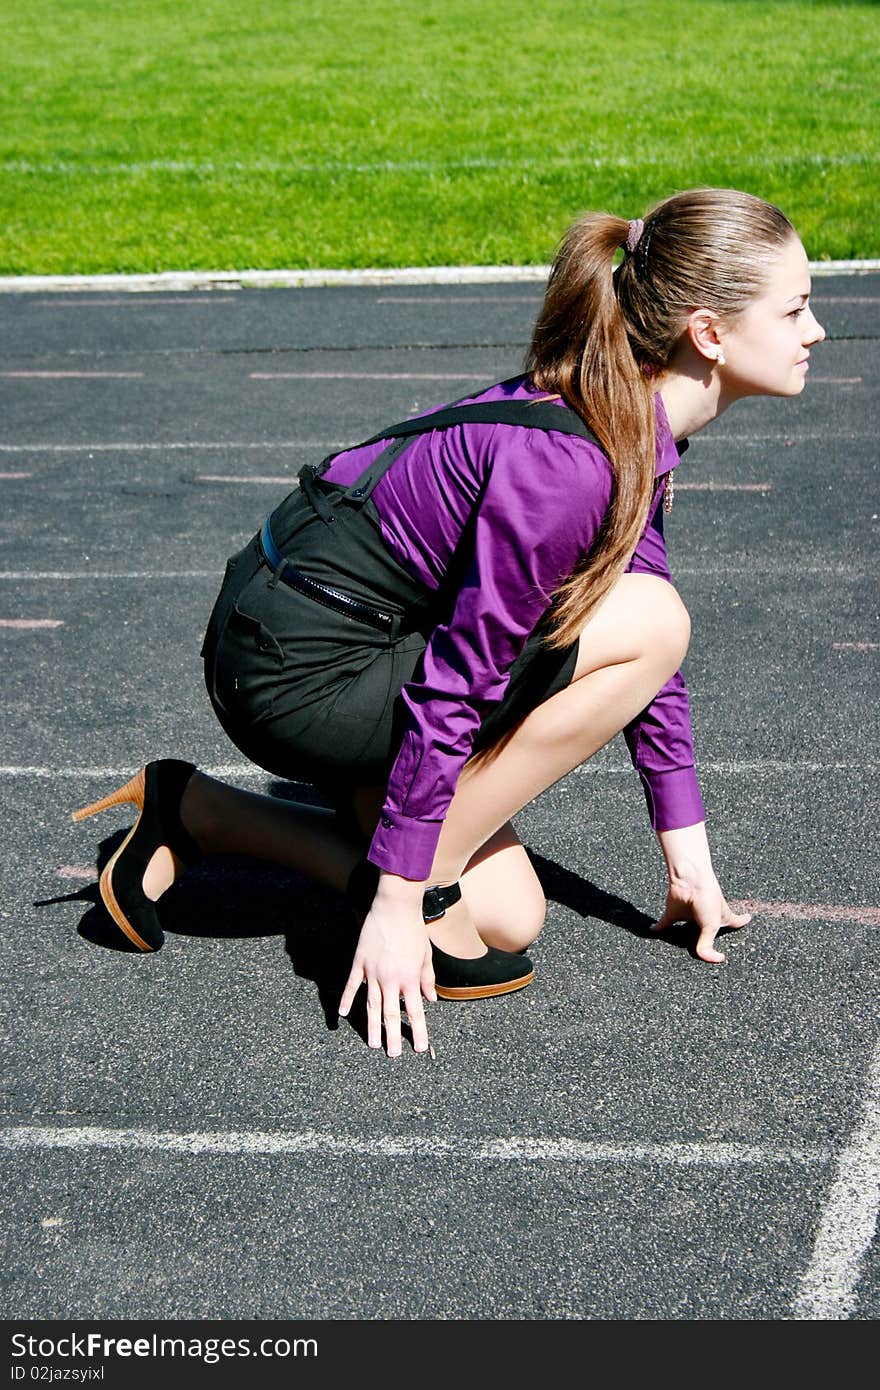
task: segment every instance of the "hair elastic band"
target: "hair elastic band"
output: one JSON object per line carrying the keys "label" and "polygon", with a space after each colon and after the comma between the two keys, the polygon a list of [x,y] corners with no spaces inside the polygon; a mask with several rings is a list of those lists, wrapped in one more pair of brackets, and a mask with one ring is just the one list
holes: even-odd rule
{"label": "hair elastic band", "polygon": [[630,220],[626,243],[626,250],[630,253],[634,253],[637,248],[642,236],[644,229],[644,221],[640,218]]}

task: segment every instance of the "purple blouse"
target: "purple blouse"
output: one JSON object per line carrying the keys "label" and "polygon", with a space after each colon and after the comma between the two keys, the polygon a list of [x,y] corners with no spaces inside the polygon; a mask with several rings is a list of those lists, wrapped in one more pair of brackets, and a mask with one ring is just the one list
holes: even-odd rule
{"label": "purple blouse", "polygon": [[[578,436],[517,426],[469,423],[417,436],[376,485],[372,495],[386,545],[407,573],[436,591],[468,523],[468,557],[459,593],[447,621],[434,629],[417,673],[401,692],[408,716],[400,749],[389,778],[386,798],[368,856],[378,867],[414,880],[428,878],[442,824],[486,707],[502,699],[512,666],[555,591],[594,542],[611,497],[611,465],[599,446]],[[687,690],[678,672],[623,732],[633,761],[641,777],[653,826],[665,830],[693,824],[705,819],[695,772]],[[676,446],[657,394],[656,488],[645,529],[627,569],[669,579],[662,525],[663,480],[687,445]],[[324,476],[348,486],[386,446],[383,442],[339,454]],[[470,397],[470,401],[530,400],[538,394],[528,378],[517,378]]]}

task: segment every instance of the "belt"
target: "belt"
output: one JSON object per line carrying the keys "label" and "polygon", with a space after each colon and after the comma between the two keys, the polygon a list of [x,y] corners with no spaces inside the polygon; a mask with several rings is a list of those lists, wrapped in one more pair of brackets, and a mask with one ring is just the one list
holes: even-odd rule
{"label": "belt", "polygon": [[258,540],[268,566],[276,571],[282,582],[296,591],[337,612],[389,635],[393,631],[394,617],[335,590],[295,570],[277,548],[270,527],[270,518],[266,518]]}

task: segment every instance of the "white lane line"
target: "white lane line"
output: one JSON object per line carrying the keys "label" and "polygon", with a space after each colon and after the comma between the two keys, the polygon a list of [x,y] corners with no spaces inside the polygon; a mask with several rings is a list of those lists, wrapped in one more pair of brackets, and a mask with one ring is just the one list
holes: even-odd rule
{"label": "white lane line", "polygon": [[461,295],[435,296],[426,295],[420,296],[405,296],[396,295],[376,297],[375,304],[403,304],[407,305],[440,304],[498,304],[517,303],[541,304],[541,295],[482,295],[465,296]]}
{"label": "white lane line", "polygon": [[375,372],[355,371],[290,371],[286,372],[250,372],[247,379],[264,381],[277,380],[350,380],[401,381],[483,381],[485,374],[471,371],[451,372],[403,372],[379,371]]}
{"label": "white lane line", "polygon": [[[50,275],[0,276],[0,293],[79,293],[83,292],[136,293],[211,291],[235,289],[386,288],[396,286],[498,284],[546,282],[550,266],[447,266],[350,270],[340,269],[300,269],[205,271],[168,271],[142,274]],[[880,269],[879,262],[835,262],[840,272]]]}
{"label": "white lane line", "polygon": [[836,642],[832,644],[832,650],[841,651],[866,652],[880,650],[880,643],[876,642],[865,641],[863,642]]}
{"label": "white lane line", "polygon": [[[700,767],[704,766],[715,772],[738,774],[756,772],[771,772],[785,774],[843,772],[855,772],[872,773],[880,771],[880,762],[865,761],[853,762],[836,761],[830,762],[764,759],[760,760],[727,761],[719,760],[704,761],[700,759]],[[575,775],[590,765],[586,764],[575,770]]]}
{"label": "white lane line", "polygon": [[801,1320],[845,1320],[856,1311],[858,1286],[867,1253],[875,1234],[880,1206],[880,1052],[879,1048],[874,1055],[869,1070],[860,1120],[837,1160],[837,1172],[828,1195],[817,1233],[811,1260],[802,1277],[793,1308],[793,1318]]}
{"label": "white lane line", "polygon": [[[299,438],[255,441],[134,441],[78,443],[37,442],[29,444],[0,442],[0,454],[58,454],[222,450],[272,450],[313,448],[326,450],[352,448],[353,440]],[[702,449],[706,444],[749,445],[760,443],[774,443],[779,446],[816,441],[849,442],[868,439],[876,441],[876,434],[869,431],[848,431],[844,434],[830,429],[783,436],[779,431],[748,434],[703,434],[692,447]],[[455,374],[448,379],[457,381],[476,379]]]}
{"label": "white lane line", "polygon": [[739,445],[762,443],[773,443],[780,447],[801,443],[823,440],[841,443],[872,438],[876,439],[876,435],[868,431],[863,432],[855,431],[810,431],[793,434],[787,434],[781,431],[734,434],[715,433],[710,430],[693,442],[692,448],[701,449],[707,444]]}
{"label": "white lane line", "polygon": [[[164,581],[178,579],[210,579],[222,574],[222,565],[220,570],[214,569],[179,571],[90,571],[81,570],[31,571],[0,571],[0,581],[18,582],[29,581],[62,581],[147,580]],[[751,577],[759,576],[834,576],[848,580],[867,578],[870,572],[867,568],[842,561],[817,565],[787,564],[778,568],[769,563],[750,562]],[[680,577],[709,576],[733,574],[741,577],[743,568],[740,561],[733,559],[726,563],[714,563],[699,567],[676,565],[675,575]],[[295,486],[296,480],[288,477],[277,480],[287,486]],[[239,542],[229,541],[231,547]]]}
{"label": "white lane line", "polygon": [[143,379],[145,373],[136,371],[83,371],[61,370],[10,370],[0,372],[0,378],[8,378],[21,379],[27,378],[48,379]]}
{"label": "white lane line", "polygon": [[[810,565],[783,562],[777,563],[768,558],[753,560],[750,555],[747,562],[749,578],[761,577],[786,579],[796,576],[832,576],[849,581],[875,576],[865,565],[857,565],[842,561]],[[706,577],[732,575],[740,578],[744,577],[744,562],[733,559],[726,562],[708,562],[702,567],[675,565],[675,577]]]}
{"label": "white lane line", "polygon": [[144,1129],[113,1129],[97,1127],[40,1127],[18,1126],[0,1130],[0,1148],[8,1150],[70,1149],[159,1150],[194,1155],[207,1153],[240,1154],[315,1154],[325,1157],[367,1156],[382,1159],[452,1157],[468,1161],[511,1162],[521,1161],[586,1164],[630,1162],[680,1166],[783,1165],[811,1166],[829,1162],[834,1155],[824,1147],[806,1147],[693,1142],[646,1144],[606,1144],[574,1139],[504,1137],[486,1141],[416,1135],[383,1135],[367,1138],[308,1130],[296,1132],[230,1131],[168,1131]]}
{"label": "white lane line", "polygon": [[0,480],[6,480],[25,479],[33,476],[31,472],[17,471],[10,472],[0,472]]}
{"label": "white lane line", "polygon": [[237,302],[238,295],[190,295],[185,293],[174,297],[162,297],[158,295],[145,296],[136,294],[130,294],[123,297],[81,300],[69,297],[38,300],[33,301],[36,307],[71,308],[115,307],[123,306],[127,307],[145,305],[184,305],[188,307],[204,304],[216,305]]}
{"label": "white lane line", "polygon": [[203,570],[150,572],[146,571],[126,572],[104,571],[12,571],[0,572],[0,581],[50,581],[153,580],[153,581],[208,578],[217,579],[222,576],[222,569]]}
{"label": "white lane line", "polygon": [[694,482],[676,480],[675,487],[676,491],[740,491],[765,493],[771,491],[773,486],[769,483],[730,483],[710,481]]}
{"label": "white lane line", "polygon": [[[341,379],[364,380],[413,380],[436,381],[483,380],[486,373],[465,372],[405,373],[396,372],[285,371],[281,372],[252,372],[247,375],[249,380],[334,380]],[[813,385],[819,384],[838,385],[861,384],[863,377],[812,377],[809,382]]]}
{"label": "white lane line", "polygon": [[[0,776],[44,779],[55,777],[73,779],[130,778],[134,766],[98,766],[83,768],[54,768],[46,766],[0,765]],[[220,778],[257,777],[272,780],[287,780],[276,778],[255,765],[226,764],[224,765],[204,766],[200,769],[207,775]]]}
{"label": "white lane line", "polygon": [[318,440],[314,439],[296,439],[290,440],[242,441],[153,441],[103,443],[44,443],[24,444],[0,443],[0,454],[81,453],[105,453],[128,452],[264,450],[316,448],[327,450],[333,448],[341,449],[351,445],[351,441]]}
{"label": "white lane line", "polygon": [[296,482],[295,476],[282,476],[260,475],[249,476],[243,475],[196,475],[195,481],[203,483],[240,484],[283,484],[290,485]]}
{"label": "white lane line", "polygon": [[47,619],[8,619],[0,618],[0,628],[13,629],[40,629],[55,628],[64,625],[63,620]]}
{"label": "white lane line", "polygon": [[[782,761],[769,760],[736,762],[701,760],[700,768],[710,772],[738,775],[759,772],[786,775],[814,774],[823,775],[840,772],[870,775],[880,771],[880,762],[861,761],[845,762]],[[0,764],[0,777],[89,779],[118,777],[127,778],[132,775],[133,765],[68,767]],[[278,777],[254,765],[237,763],[202,767],[202,772],[215,777],[254,777],[278,781],[295,780]],[[571,776],[634,776],[630,764],[595,764],[585,763],[573,772]]]}

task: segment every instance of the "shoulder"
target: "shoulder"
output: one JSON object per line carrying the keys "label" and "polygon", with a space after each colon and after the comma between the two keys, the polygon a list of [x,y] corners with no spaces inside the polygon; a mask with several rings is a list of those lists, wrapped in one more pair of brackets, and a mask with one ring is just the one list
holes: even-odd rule
{"label": "shoulder", "polygon": [[[410,453],[410,466],[416,469],[428,463],[450,489],[466,491],[471,497],[481,523],[495,531],[518,536],[518,543],[561,544],[566,548],[589,548],[611,502],[613,475],[610,461],[596,442],[565,431],[517,423],[468,421],[420,435]],[[514,402],[522,405],[548,399],[524,376],[499,383],[455,404],[460,405]],[[549,400],[551,412],[558,410],[561,422],[567,418],[568,406]]]}
{"label": "shoulder", "polygon": [[[565,431],[521,424],[502,423],[489,425],[469,424],[461,426],[463,444],[483,478],[486,495],[505,496],[533,509],[533,521],[538,530],[551,524],[577,529],[580,521],[594,528],[597,512],[602,517],[610,504],[613,485],[613,471],[609,460],[597,442]],[[568,414],[568,406],[557,405],[561,418]],[[536,399],[534,392],[519,399]]]}
{"label": "shoulder", "polygon": [[[544,486],[563,486],[588,482],[610,494],[612,474],[610,462],[597,442],[569,432],[565,425],[575,417],[564,403],[537,390],[527,376],[519,376],[500,383],[459,404],[543,404],[540,424],[514,423],[467,423],[455,428],[468,452],[494,474],[507,475],[527,486],[537,476]],[[547,428],[547,419],[559,413],[560,429]]]}

